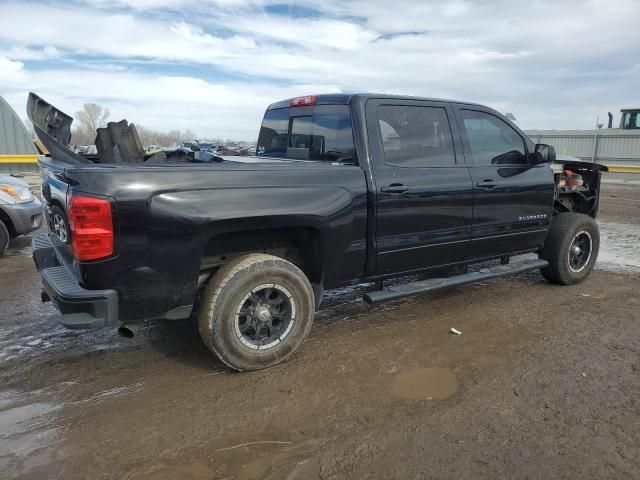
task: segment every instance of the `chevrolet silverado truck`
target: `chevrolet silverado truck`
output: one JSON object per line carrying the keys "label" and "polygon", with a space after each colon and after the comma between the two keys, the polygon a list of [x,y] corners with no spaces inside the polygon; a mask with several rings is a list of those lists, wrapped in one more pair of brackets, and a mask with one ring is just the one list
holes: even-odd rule
{"label": "chevrolet silverado truck", "polygon": [[[133,125],[124,120],[97,130],[95,155],[80,156],[69,149],[71,118],[36,95],[30,94],[27,114],[50,154],[39,159],[43,195],[50,231],[33,238],[33,258],[43,280],[43,301],[51,300],[61,313],[61,323],[72,329],[132,325],[143,320],[197,318],[203,342],[231,369],[255,371],[290,358],[307,337],[325,289],[369,282],[375,285],[363,298],[372,304],[445,287],[536,269],[550,282],[565,285],[583,281],[598,258],[599,232],[596,222],[602,165],[557,158],[553,146],[533,143],[519,128],[495,110],[477,104],[422,98],[369,94],[303,96],[271,104],[265,112],[254,157],[227,157],[183,147],[146,155]],[[384,280],[416,274],[418,280],[401,284]],[[476,264],[490,262],[495,267],[478,269]]]}

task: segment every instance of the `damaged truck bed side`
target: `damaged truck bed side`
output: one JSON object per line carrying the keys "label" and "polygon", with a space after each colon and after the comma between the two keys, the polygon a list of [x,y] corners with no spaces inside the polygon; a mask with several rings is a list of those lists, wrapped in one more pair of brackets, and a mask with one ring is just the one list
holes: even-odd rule
{"label": "damaged truck bed side", "polygon": [[[71,328],[118,326],[153,318],[183,319],[196,314],[204,343],[226,364],[240,371],[264,368],[289,358],[307,336],[324,289],[375,281],[379,287],[385,279],[419,273],[428,279],[370,292],[364,299],[371,303],[536,268],[552,283],[567,284],[582,281],[594,265],[600,244],[596,218],[602,165],[556,158],[553,146],[537,145],[500,113],[480,105],[432,99],[368,94],[306,96],[274,103],[265,112],[255,157],[227,157],[177,148],[146,157],[134,125],[123,120],[96,131],[96,156],[80,156],[69,149],[72,118],[31,93],[27,115],[50,154],[40,158],[43,196],[50,232],[33,238],[33,256],[44,283],[43,300],[51,300],[62,313],[62,323]],[[496,269],[439,278],[440,273],[494,259],[502,262]],[[539,258],[510,264],[511,256],[536,252]]]}
{"label": "damaged truck bed side", "polygon": [[51,157],[69,164],[113,164],[150,162],[151,163],[169,163],[221,161],[221,158],[206,152],[195,151],[183,148],[168,149],[158,154],[147,156],[141,143],[134,124],[129,124],[127,120],[122,120],[118,122],[109,122],[106,127],[97,129],[95,143],[97,153],[93,155],[79,155],[68,148],[71,138],[71,126],[73,119],[68,115],[60,111],[38,96],[32,93],[28,99],[27,112],[37,134],[50,153]]}

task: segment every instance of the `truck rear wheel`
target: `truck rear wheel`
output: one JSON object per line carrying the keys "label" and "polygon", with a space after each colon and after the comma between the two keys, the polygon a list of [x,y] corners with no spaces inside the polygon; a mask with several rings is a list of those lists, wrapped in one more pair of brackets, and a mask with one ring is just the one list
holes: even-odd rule
{"label": "truck rear wheel", "polygon": [[211,279],[203,294],[198,317],[200,334],[207,347],[217,355],[223,363],[236,370],[245,371],[262,369],[284,361],[298,349],[310,331],[315,311],[315,300],[313,290],[306,276],[298,267],[281,258],[265,254],[251,254],[241,257],[221,268]]}
{"label": "truck rear wheel", "polygon": [[0,257],[6,253],[10,240],[10,236],[9,232],[7,228],[2,220],[0,220]]}
{"label": "truck rear wheel", "polygon": [[550,266],[541,269],[541,273],[549,282],[566,285],[579,283],[590,273],[598,257],[600,239],[598,226],[593,218],[583,214],[573,213],[563,213],[554,218],[551,228],[540,257],[548,261]]}

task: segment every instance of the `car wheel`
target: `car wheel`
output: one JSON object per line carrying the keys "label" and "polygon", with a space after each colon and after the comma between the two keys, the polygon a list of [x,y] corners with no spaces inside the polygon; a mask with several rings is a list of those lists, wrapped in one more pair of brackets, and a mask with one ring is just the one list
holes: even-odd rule
{"label": "car wheel", "polygon": [[0,220],[0,256],[2,256],[6,253],[9,243],[10,237],[9,232],[4,222]]}
{"label": "car wheel", "polygon": [[570,213],[563,213],[553,219],[548,237],[539,258],[549,261],[549,265],[541,270],[542,274],[549,282],[566,285],[579,283],[590,273],[598,256],[600,240],[599,229],[594,219],[584,214]]}
{"label": "car wheel", "polygon": [[51,213],[51,229],[53,233],[57,236],[60,241],[66,244],[69,244],[71,239],[70,232],[66,215],[64,211],[60,208],[53,205]]}
{"label": "car wheel", "polygon": [[302,344],[311,328],[315,311],[315,300],[313,290],[305,274],[293,264],[283,259],[268,254],[250,254],[241,257],[221,268],[211,279],[203,294],[198,317],[200,334],[207,347],[217,355],[223,363],[236,370],[245,371],[262,369],[279,363],[290,357]]}

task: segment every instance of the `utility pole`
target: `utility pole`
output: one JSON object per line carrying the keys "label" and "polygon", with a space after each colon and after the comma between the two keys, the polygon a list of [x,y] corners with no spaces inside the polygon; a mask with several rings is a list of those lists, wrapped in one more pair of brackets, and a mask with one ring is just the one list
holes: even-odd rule
{"label": "utility pole", "polygon": [[596,126],[594,134],[594,145],[592,157],[592,163],[596,162],[598,146],[599,132],[603,125],[599,123],[599,117],[597,117],[596,124]]}

